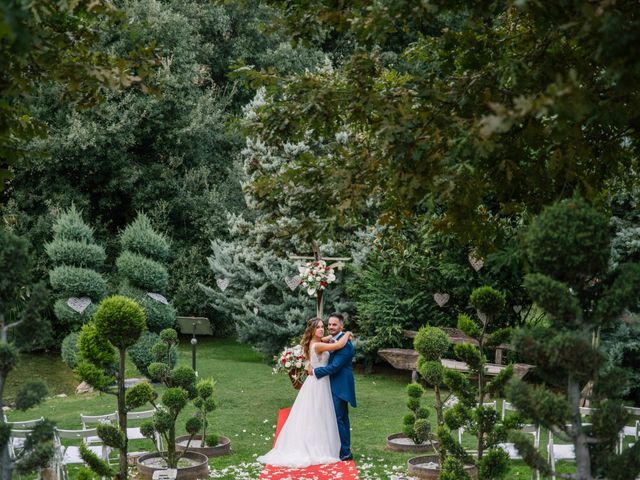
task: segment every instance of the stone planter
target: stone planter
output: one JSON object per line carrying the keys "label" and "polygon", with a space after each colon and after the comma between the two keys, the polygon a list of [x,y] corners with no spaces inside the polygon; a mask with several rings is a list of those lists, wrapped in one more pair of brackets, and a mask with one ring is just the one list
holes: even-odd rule
{"label": "stone planter", "polygon": [[416,444],[403,433],[396,433],[387,437],[387,449],[389,450],[401,452],[424,453],[435,453],[433,446],[437,447],[437,442],[429,442],[422,444]]}
{"label": "stone planter", "polygon": [[[213,446],[200,447],[202,438],[201,435],[195,435],[189,445],[188,451],[200,453],[205,455],[209,458],[230,454],[231,452],[230,445],[231,441],[228,437],[220,436],[218,444]],[[184,451],[190,437],[188,436],[181,436],[176,438],[176,447],[177,451]]]}
{"label": "stone planter", "polygon": [[[188,451],[184,454],[183,459],[192,462],[191,466],[178,467],[177,472],[177,479],[182,480],[188,480],[207,479],[209,474],[208,461],[207,456],[200,453]],[[160,464],[161,456],[159,453],[148,453],[137,458],[137,469],[142,479],[151,480],[154,472],[168,469]]]}
{"label": "stone planter", "polygon": [[[440,464],[440,460],[438,455],[426,455],[424,456],[415,457],[408,460],[408,474],[418,478],[430,480],[438,480],[441,471]],[[471,478],[477,478],[477,468],[472,465],[465,465],[464,470],[469,474]],[[436,468],[431,464],[437,464]]]}

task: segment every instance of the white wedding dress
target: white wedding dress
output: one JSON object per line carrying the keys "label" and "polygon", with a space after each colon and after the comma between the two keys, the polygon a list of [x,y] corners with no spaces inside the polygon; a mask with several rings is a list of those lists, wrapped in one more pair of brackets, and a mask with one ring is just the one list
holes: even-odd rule
{"label": "white wedding dress", "polygon": [[[311,465],[326,464],[339,462],[340,442],[335,412],[332,398],[329,375],[318,380],[315,376],[309,376],[302,386],[292,407],[289,415],[277,438],[274,448],[266,454],[257,458],[258,462],[275,466],[295,468],[303,468]],[[319,357],[313,347],[310,351],[311,364],[313,368],[326,366],[329,358],[329,352],[323,352]]]}

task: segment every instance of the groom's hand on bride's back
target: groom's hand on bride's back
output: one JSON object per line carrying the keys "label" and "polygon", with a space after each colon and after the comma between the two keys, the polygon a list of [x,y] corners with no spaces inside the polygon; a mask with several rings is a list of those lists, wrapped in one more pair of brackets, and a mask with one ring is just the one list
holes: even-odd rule
{"label": "groom's hand on bride's back", "polygon": [[306,366],[306,371],[308,375],[313,376],[313,369],[310,363],[309,362]]}

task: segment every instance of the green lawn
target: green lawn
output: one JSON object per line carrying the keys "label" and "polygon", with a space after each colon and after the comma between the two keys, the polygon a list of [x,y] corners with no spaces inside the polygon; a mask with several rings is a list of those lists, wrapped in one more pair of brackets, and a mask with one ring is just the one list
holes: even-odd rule
{"label": "green lawn", "polygon": [[[217,396],[221,407],[210,415],[214,431],[231,438],[233,454],[210,460],[212,478],[232,480],[239,478],[258,478],[261,467],[253,462],[256,456],[269,450],[273,438],[277,409],[293,404],[296,393],[285,375],[272,375],[270,366],[248,347],[229,340],[208,339],[199,341],[198,356],[198,368],[200,377],[213,377],[217,382]],[[407,459],[414,455],[385,451],[386,435],[400,431],[405,408],[404,388],[409,379],[408,372],[385,371],[385,373],[368,375],[356,373],[356,386],[359,407],[350,412],[352,428],[352,446],[362,479],[388,479],[393,474],[404,473]],[[49,399],[36,409],[25,412],[8,412],[9,420],[18,420],[43,416],[53,419],[59,426],[67,428],[81,428],[79,413],[100,414],[116,411],[115,396],[101,394],[73,395],[76,382],[67,367],[51,355],[23,356],[19,369],[10,374],[8,397],[18,388],[20,383],[36,378],[46,379],[52,395],[66,393],[67,397]],[[191,352],[189,342],[183,340],[178,360],[180,365],[191,365]],[[530,478],[530,470],[521,463],[514,465],[510,478]],[[151,445],[146,441],[135,441],[130,450],[150,449]],[[193,413],[191,406],[182,413],[181,422]],[[135,369],[128,367],[130,375],[136,375]],[[433,403],[429,394],[425,404]]]}

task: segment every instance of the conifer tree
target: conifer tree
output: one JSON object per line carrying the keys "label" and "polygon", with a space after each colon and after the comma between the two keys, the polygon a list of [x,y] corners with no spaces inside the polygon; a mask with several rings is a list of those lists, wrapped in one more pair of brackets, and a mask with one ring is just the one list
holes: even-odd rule
{"label": "conifer tree", "polygon": [[[544,381],[545,386],[532,386],[521,380],[514,380],[508,390],[508,396],[523,415],[553,432],[557,436],[574,445],[577,473],[571,477],[580,480],[603,478],[611,480],[634,479],[640,471],[640,442],[618,454],[616,448],[619,432],[629,419],[622,402],[627,376],[624,368],[610,368],[601,350],[593,340],[601,329],[621,321],[620,317],[625,308],[637,304],[640,287],[640,264],[632,262],[620,265],[615,271],[609,270],[611,239],[608,217],[580,199],[568,199],[546,208],[531,224],[526,236],[526,250],[533,271],[525,277],[525,286],[534,301],[547,313],[548,325],[523,329],[514,336],[515,347],[528,362],[536,365],[536,371]],[[550,468],[523,433],[514,432],[511,437],[527,462],[549,475]],[[585,421],[581,416],[580,405],[586,399],[595,410],[591,418]]]}
{"label": "conifer tree", "polygon": [[144,310],[148,329],[154,332],[159,332],[166,328],[170,328],[175,325],[176,311],[164,296],[168,285],[169,276],[166,266],[169,256],[169,242],[165,236],[155,231],[148,217],[143,213],[139,213],[136,219],[124,229],[120,237],[122,252],[115,262],[121,279],[120,293],[137,301]]}

